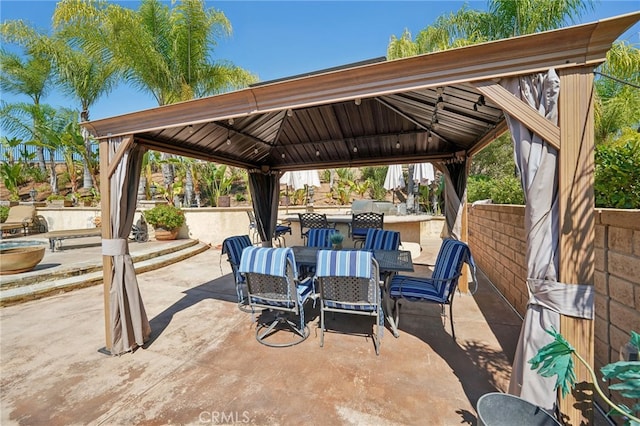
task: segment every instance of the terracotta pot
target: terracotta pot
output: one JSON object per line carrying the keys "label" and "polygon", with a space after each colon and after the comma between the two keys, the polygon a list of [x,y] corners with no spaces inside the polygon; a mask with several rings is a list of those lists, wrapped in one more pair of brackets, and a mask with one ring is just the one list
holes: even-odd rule
{"label": "terracotta pot", "polygon": [[155,228],[155,239],[159,241],[174,240],[178,237],[179,229],[170,230],[166,230],[162,228]]}
{"label": "terracotta pot", "polygon": [[217,202],[216,206],[219,207],[230,207],[230,196],[228,195],[223,195],[225,196],[220,196],[217,198]]}

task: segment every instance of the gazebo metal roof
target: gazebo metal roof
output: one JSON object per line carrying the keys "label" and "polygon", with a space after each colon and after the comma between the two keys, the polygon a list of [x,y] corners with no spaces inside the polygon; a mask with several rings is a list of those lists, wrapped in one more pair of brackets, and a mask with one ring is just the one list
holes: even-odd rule
{"label": "gazebo metal roof", "polygon": [[241,90],[94,121],[83,124],[99,139],[121,135],[132,135],[135,142],[156,150],[247,168],[282,170],[358,166],[448,159],[475,153],[505,130],[504,111],[517,116],[527,112],[485,87],[496,87],[500,78],[528,74],[553,68],[557,69],[600,64],[617,36],[639,19],[637,13],[598,22],[391,61],[378,59],[255,85]]}

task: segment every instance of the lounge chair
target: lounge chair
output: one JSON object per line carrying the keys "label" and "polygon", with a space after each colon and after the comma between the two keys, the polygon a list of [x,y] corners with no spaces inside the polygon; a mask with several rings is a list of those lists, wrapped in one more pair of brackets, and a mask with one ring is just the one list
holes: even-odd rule
{"label": "lounge chair", "polygon": [[23,235],[27,235],[29,229],[34,223],[36,215],[36,208],[32,205],[18,205],[10,207],[8,216],[5,222],[0,224],[0,239],[5,232],[12,234],[16,233],[16,231],[21,230]]}

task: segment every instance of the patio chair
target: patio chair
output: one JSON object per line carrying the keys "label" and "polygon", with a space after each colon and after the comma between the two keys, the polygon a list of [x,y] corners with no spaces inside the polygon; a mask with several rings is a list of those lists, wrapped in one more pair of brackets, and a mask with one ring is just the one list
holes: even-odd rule
{"label": "patio chair", "polygon": [[452,337],[455,341],[455,334],[453,316],[453,301],[456,287],[462,272],[463,263],[467,263],[470,267],[473,281],[477,283],[475,275],[476,266],[469,248],[465,243],[451,239],[445,239],[439,251],[431,277],[425,278],[402,275],[397,275],[392,278],[389,290],[389,295],[394,302],[395,324],[399,326],[400,302],[402,301],[436,303],[441,304],[442,316],[446,316],[445,305],[449,305]]}
{"label": "patio chair", "polygon": [[0,239],[5,232],[12,234],[15,233],[19,230],[22,230],[22,235],[27,235],[29,229],[34,223],[36,216],[36,208],[32,205],[18,205],[10,207],[7,218],[4,222],[0,224]]}
{"label": "patio chair", "polygon": [[371,334],[377,356],[379,353],[381,331],[384,324],[384,318],[381,303],[381,283],[379,277],[379,267],[371,252],[356,250],[319,250],[317,255],[316,278],[319,288],[321,305],[320,336],[320,347],[324,346],[324,333],[326,329],[325,317],[327,312],[334,312],[369,316],[375,318],[376,332]]}
{"label": "patio chair", "polygon": [[349,234],[354,242],[354,248],[358,245],[362,246],[364,243],[369,229],[383,229],[384,217],[384,213],[368,212],[364,212],[362,213],[352,214],[352,220],[349,226]]}
{"label": "patio chair", "polygon": [[307,239],[305,245],[311,247],[327,248],[331,248],[332,244],[329,238],[334,234],[338,232],[335,228],[313,228],[308,230]]}
{"label": "patio chair", "polygon": [[[243,250],[240,265],[240,271],[244,276],[247,282],[249,306],[254,313],[256,308],[265,310],[257,321],[256,334],[257,341],[265,345],[273,347],[281,347],[290,346],[303,342],[309,335],[309,330],[304,319],[304,304],[307,300],[315,295],[312,279],[298,280],[297,269],[292,248],[280,248],[250,247]],[[289,318],[289,314],[293,314],[299,317],[299,324]],[[277,332],[284,330],[289,331],[289,337],[285,338],[278,336],[284,334]],[[276,315],[267,320],[269,313]]]}
{"label": "patio chair", "polygon": [[239,271],[239,269],[242,253],[245,248],[252,246],[252,242],[248,235],[241,235],[227,238],[223,241],[221,255],[227,254],[227,259],[231,267],[234,278],[238,300],[238,306],[240,310],[247,312],[248,301],[244,293],[244,289],[246,286],[246,281],[244,276]]}
{"label": "patio chair", "polygon": [[375,229],[371,228],[367,230],[363,248],[365,250],[398,250],[400,243],[400,232],[394,231]]}
{"label": "patio chair", "polygon": [[328,222],[325,214],[322,214],[310,212],[311,213],[298,213],[300,226],[301,236],[306,246],[306,242],[308,235],[309,229],[322,228],[329,228],[331,227]]}
{"label": "patio chair", "polygon": [[[285,233],[292,234],[290,223],[278,223],[274,232],[273,240],[275,239],[279,247],[286,247]],[[260,243],[260,236],[258,232],[257,227],[255,215],[252,210],[248,210],[247,213],[249,217],[250,224],[249,225],[249,229],[252,234],[252,240],[254,244]]]}

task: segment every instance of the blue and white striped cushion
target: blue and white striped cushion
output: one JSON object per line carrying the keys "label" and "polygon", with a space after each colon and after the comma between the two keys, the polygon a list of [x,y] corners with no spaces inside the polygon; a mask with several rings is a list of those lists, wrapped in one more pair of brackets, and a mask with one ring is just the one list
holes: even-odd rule
{"label": "blue and white striped cushion", "polygon": [[243,250],[239,269],[241,273],[257,273],[282,277],[286,276],[286,271],[287,259],[290,259],[293,266],[293,270],[295,275],[295,261],[294,254],[291,248],[249,247]]}
{"label": "blue and white striped cushion", "polygon": [[371,228],[367,231],[364,247],[365,250],[398,250],[400,242],[400,233],[396,231],[383,230]]}
{"label": "blue and white striped cushion", "polygon": [[377,310],[377,305],[373,304],[355,304],[349,303],[339,302],[328,300],[324,300],[324,305],[331,308],[337,309],[352,310],[370,312]]}
{"label": "blue and white striped cushion", "polygon": [[307,246],[311,247],[330,248],[331,244],[330,237],[338,231],[333,228],[313,228],[308,231],[307,240]]}
{"label": "blue and white striped cushion", "polygon": [[469,248],[465,243],[451,239],[445,239],[443,242],[438,254],[432,277],[434,279],[447,279],[460,272],[462,267],[462,263],[469,257]]}
{"label": "blue and white striped cushion", "polygon": [[442,282],[437,283],[427,278],[422,278],[403,275],[395,275],[392,280],[389,292],[391,298],[405,298],[411,300],[428,300],[439,303],[445,303],[448,295],[443,291],[447,286]]}
{"label": "blue and white striped cushion", "polygon": [[316,274],[318,277],[339,276],[365,278],[371,278],[372,270],[372,252],[356,250],[319,250],[317,254],[317,267]]}
{"label": "blue and white striped cushion", "polygon": [[243,250],[247,247],[253,246],[248,235],[242,235],[240,236],[233,236],[225,239],[222,244],[222,254],[227,254],[233,271],[234,271],[236,282],[244,282],[244,277],[239,272],[238,270]]}
{"label": "blue and white striped cushion", "polygon": [[393,278],[390,286],[389,293],[392,298],[397,298],[401,297],[416,300],[428,300],[440,303],[444,303],[447,299],[452,287],[456,282],[452,279],[458,276],[461,272],[463,262],[467,261],[473,269],[475,266],[469,248],[465,243],[451,239],[445,239],[440,249],[431,278],[424,278],[401,275],[397,275]]}

